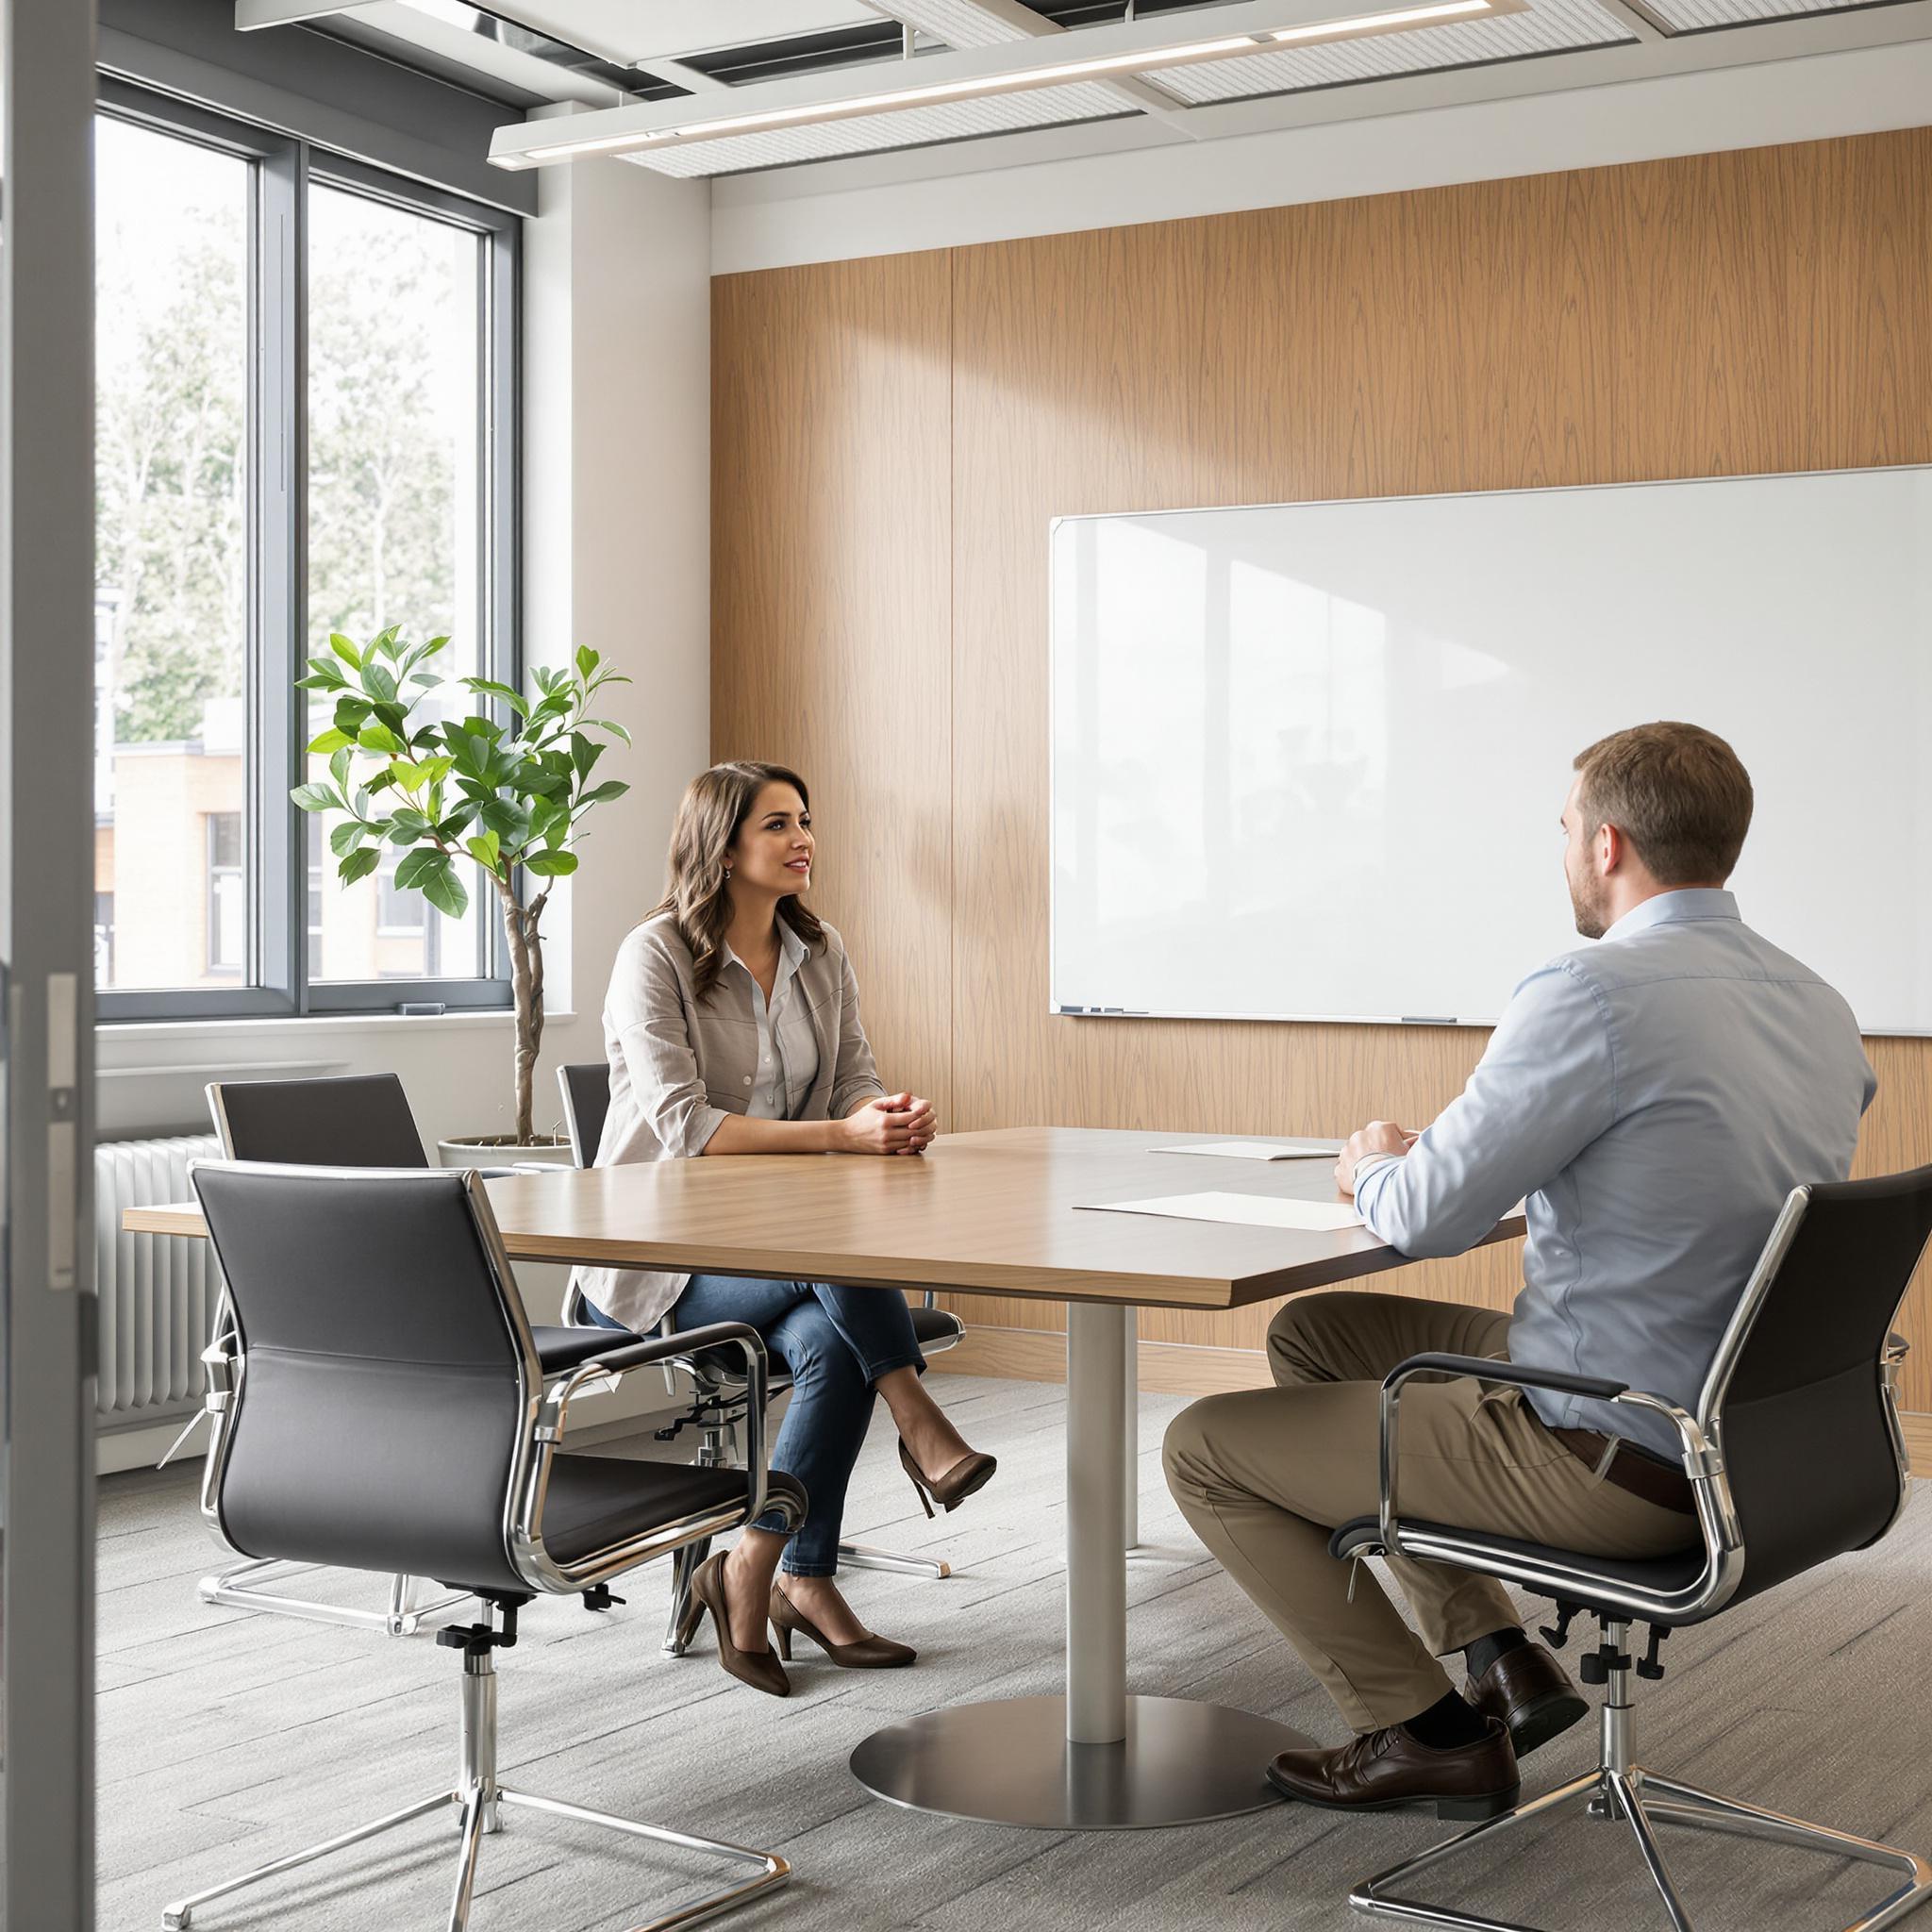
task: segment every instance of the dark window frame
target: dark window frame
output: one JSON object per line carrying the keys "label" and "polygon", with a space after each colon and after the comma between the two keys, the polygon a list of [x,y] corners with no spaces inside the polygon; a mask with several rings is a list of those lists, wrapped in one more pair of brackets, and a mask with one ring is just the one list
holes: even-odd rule
{"label": "dark window frame", "polygon": [[483,380],[478,419],[480,670],[521,689],[523,662],[519,605],[521,375],[521,219],[513,214],[154,91],[102,77],[96,112],[237,156],[252,162],[249,228],[249,608],[244,705],[247,726],[244,856],[250,910],[246,982],[230,988],[98,989],[95,1014],[104,1023],[394,1013],[404,1003],[439,1005],[447,1009],[508,1009],[512,1003],[507,943],[487,902],[479,907],[490,964],[486,976],[311,981],[308,972],[308,873],[303,818],[287,796],[305,773],[306,708],[293,686],[307,659],[307,208],[309,179],[455,225],[479,238],[476,314]]}

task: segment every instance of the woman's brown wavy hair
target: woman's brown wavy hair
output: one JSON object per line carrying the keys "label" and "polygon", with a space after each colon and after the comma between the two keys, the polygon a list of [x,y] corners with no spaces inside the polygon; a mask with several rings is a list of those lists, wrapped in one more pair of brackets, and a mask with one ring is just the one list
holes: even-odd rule
{"label": "woman's brown wavy hair", "polygon": [[[700,1001],[708,995],[724,963],[724,937],[731,918],[724,861],[764,786],[777,782],[794,788],[808,812],[810,796],[803,777],[790,768],[760,761],[728,761],[712,767],[691,781],[679,806],[668,852],[666,894],[648,917],[670,913],[692,957],[694,991]],[[795,894],[779,900],[777,915],[813,949],[823,942],[823,924]]]}

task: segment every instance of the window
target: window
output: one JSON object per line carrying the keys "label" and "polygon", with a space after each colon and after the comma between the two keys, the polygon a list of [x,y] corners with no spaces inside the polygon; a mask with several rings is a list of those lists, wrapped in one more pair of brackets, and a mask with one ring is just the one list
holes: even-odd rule
{"label": "window", "polygon": [[513,562],[516,219],[235,122],[104,81],[97,127],[96,973],[104,1019],[392,1008],[406,997],[457,1006],[508,1005],[507,967],[486,893],[457,922],[395,886],[393,861],[351,888],[340,886],[320,821],[294,812],[287,793],[307,775],[300,747],[322,727],[292,683],[335,629],[361,641],[392,623],[415,638],[448,633],[444,670],[516,680]]}
{"label": "window", "polygon": [[207,870],[207,974],[239,974],[244,966],[246,948],[246,902],[242,862],[242,820],[240,811],[222,811],[206,815]]}

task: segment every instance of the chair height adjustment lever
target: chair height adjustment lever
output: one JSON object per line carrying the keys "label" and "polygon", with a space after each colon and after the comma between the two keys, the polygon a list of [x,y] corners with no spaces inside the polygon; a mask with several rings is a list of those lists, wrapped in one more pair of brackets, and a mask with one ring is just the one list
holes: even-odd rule
{"label": "chair height adjustment lever", "polygon": [[1557,1599],[1557,1621],[1556,1626],[1541,1626],[1540,1634],[1554,1648],[1564,1648],[1568,1641],[1571,1624],[1581,1612],[1582,1607],[1576,1604]]}
{"label": "chair height adjustment lever", "polygon": [[438,1646],[460,1649],[469,1657],[486,1657],[494,1647],[511,1648],[517,1643],[517,1603],[506,1603],[500,1607],[504,1625],[499,1629],[487,1620],[474,1624],[446,1626],[435,1632]]}
{"label": "chair height adjustment lever", "polygon": [[627,1600],[611,1592],[607,1584],[600,1582],[581,1591],[583,1606],[587,1610],[600,1611],[625,1605]]}
{"label": "chair height adjustment lever", "polygon": [[1637,1675],[1647,1680],[1660,1680],[1664,1674],[1664,1667],[1659,1658],[1659,1645],[1671,1635],[1671,1626],[1651,1624],[1649,1630],[1649,1638],[1645,1656],[1636,1665]]}
{"label": "chair height adjustment lever", "polygon": [[1578,1661],[1578,1674],[1585,1682],[1597,1686],[1607,1685],[1612,1671],[1628,1671],[1633,1661],[1628,1654],[1621,1651],[1607,1641],[1602,1641],[1595,1650],[1581,1657]]}

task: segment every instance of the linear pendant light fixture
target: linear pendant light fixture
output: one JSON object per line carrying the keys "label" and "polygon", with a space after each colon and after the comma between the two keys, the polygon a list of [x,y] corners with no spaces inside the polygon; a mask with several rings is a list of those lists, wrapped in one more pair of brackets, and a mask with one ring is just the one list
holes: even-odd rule
{"label": "linear pendant light fixture", "polygon": [[[850,93],[852,72],[738,88],[731,110],[720,112],[718,96],[636,105],[498,128],[489,159],[498,167],[519,169],[593,157],[634,153],[683,143],[1113,78],[1269,51],[1277,47],[1334,41],[1525,11],[1528,0],[1431,0],[1358,14],[1307,20],[1308,0],[1249,0],[1247,4],[1207,12],[1224,30],[1209,38],[1181,39],[1174,18],[1075,31],[1041,40],[924,57],[916,62],[922,80]],[[1188,16],[1198,31],[1203,14]],[[1072,55],[1071,43],[1091,50]]]}

